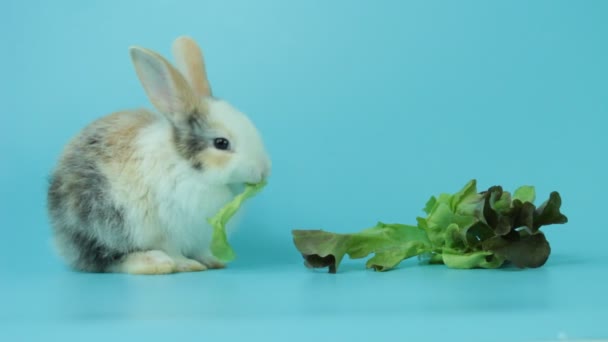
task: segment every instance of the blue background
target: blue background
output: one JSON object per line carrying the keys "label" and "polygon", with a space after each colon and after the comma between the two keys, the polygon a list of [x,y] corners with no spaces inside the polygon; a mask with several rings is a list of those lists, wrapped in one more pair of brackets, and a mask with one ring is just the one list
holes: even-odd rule
{"label": "blue background", "polygon": [[[109,339],[215,339],[319,340],[334,337],[347,340],[395,338],[433,340],[526,341],[571,338],[608,338],[605,322],[608,316],[605,201],[608,98],[608,2],[604,1],[240,1],[8,1],[3,2],[0,14],[1,55],[0,176],[2,228],[0,246],[0,340]],[[214,92],[250,115],[262,132],[274,162],[273,177],[264,192],[248,203],[243,225],[232,241],[240,257],[227,270],[154,277],[77,274],[66,269],[50,250],[45,204],[46,179],[66,141],[91,120],[116,110],[150,105],[134,73],[126,48],[139,44],[169,56],[171,40],[184,33],[196,38],[204,49]],[[509,189],[525,184],[535,185],[541,202],[553,189],[561,192],[570,223],[545,229],[554,252],[545,267],[533,270],[451,270],[443,266],[418,266],[415,260],[404,262],[399,269],[382,274],[364,270],[364,260],[347,262],[336,276],[306,269],[291,240],[291,228],[321,228],[338,232],[357,231],[381,221],[414,223],[429,195],[456,191],[474,177],[482,189],[498,183]]]}

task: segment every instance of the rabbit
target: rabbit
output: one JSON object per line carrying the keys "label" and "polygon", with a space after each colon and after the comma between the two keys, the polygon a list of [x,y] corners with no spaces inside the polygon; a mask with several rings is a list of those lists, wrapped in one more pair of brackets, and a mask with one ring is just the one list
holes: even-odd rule
{"label": "rabbit", "polygon": [[[207,221],[235,196],[235,186],[264,181],[270,176],[271,162],[259,132],[248,117],[227,102],[214,97],[208,81],[202,51],[196,42],[186,35],[175,38],[172,48],[176,63],[176,68],[158,53],[139,46],[129,47],[129,54],[144,91],[157,112],[144,109],[118,111],[93,121],[67,143],[49,178],[47,208],[55,249],[62,260],[73,269],[84,272],[143,274],[164,274],[222,268],[226,265],[210,253],[212,229]],[[228,234],[233,232],[233,227],[229,227]]]}

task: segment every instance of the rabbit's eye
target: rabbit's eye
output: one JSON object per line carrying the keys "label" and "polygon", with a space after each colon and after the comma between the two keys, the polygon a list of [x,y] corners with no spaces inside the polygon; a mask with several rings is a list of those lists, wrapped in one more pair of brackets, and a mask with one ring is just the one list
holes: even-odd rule
{"label": "rabbit's eye", "polygon": [[215,139],[214,140],[214,147],[220,150],[228,150],[230,146],[230,142],[227,139],[223,138],[217,138]]}

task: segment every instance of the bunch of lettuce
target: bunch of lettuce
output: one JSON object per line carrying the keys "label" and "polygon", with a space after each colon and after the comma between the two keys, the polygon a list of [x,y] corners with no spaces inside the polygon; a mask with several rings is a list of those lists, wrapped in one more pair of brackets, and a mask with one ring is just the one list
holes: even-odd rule
{"label": "bunch of lettuce", "polygon": [[257,184],[246,184],[244,191],[238,195],[231,201],[224,206],[216,215],[208,220],[209,224],[213,227],[212,239],[210,248],[213,255],[215,257],[222,262],[228,262],[232,261],[236,258],[236,254],[228,242],[226,230],[226,225],[231,218],[235,215],[245,201],[258,193],[266,186],[266,182],[262,182]]}
{"label": "bunch of lettuce", "polygon": [[441,263],[451,268],[465,269],[478,268],[497,268],[509,263],[521,268],[536,268],[545,264],[551,252],[550,245],[540,228],[547,225],[568,223],[567,217],[560,212],[561,200],[559,192],[552,192],[547,200],[538,207],[534,206],[535,190],[532,186],[523,186],[510,193],[503,190],[501,186],[493,186],[482,192],[477,192],[475,180],[471,180],[463,189],[454,194],[443,194],[431,197],[424,209],[427,216],[417,218],[417,225],[392,224],[380,223],[373,227],[353,234],[340,234],[317,230],[293,230],[294,244],[304,258],[307,266],[313,268],[329,268],[329,273],[335,273],[346,254],[352,259],[364,258],[373,253],[373,257],[367,260],[366,267],[381,271],[392,269],[405,259],[417,256],[431,263]]}

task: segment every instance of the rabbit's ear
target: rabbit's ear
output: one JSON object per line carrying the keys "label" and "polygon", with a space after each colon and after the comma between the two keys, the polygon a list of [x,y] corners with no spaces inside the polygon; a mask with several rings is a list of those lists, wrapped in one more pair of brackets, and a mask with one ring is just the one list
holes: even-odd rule
{"label": "rabbit's ear", "polygon": [[186,81],[180,73],[166,60],[158,54],[150,50],[139,47],[132,47],[129,49],[131,58],[139,78],[151,102],[159,111],[167,116],[172,122],[177,123],[183,120],[187,120],[187,116],[196,111],[199,100],[194,94]]}
{"label": "rabbit's ear", "polygon": [[211,96],[212,92],[207,76],[204,60],[201,49],[198,45],[192,38],[185,36],[181,36],[176,39],[173,44],[173,53],[176,60],[176,65],[188,81],[195,94],[201,97],[204,96]]}

